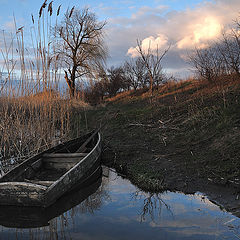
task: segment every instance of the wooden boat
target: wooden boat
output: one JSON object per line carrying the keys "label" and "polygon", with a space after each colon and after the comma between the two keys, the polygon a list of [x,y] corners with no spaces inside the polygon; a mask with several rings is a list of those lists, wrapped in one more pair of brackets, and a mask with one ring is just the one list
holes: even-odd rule
{"label": "wooden boat", "polygon": [[101,136],[97,130],[79,138],[66,142],[41,153],[25,161],[21,164],[10,171],[0,178],[0,205],[36,206],[47,207],[52,204],[63,195],[81,184],[87,183],[87,181],[91,176],[100,166],[101,142]]}
{"label": "wooden boat", "polygon": [[[102,180],[102,169],[98,168],[95,172],[93,176],[90,178],[86,187],[81,186],[81,185],[75,188],[71,191],[59,198],[55,203],[50,206],[46,208],[39,207],[13,206],[0,206],[0,225],[5,227],[12,228],[36,228],[41,227],[48,226],[50,221],[55,218],[60,216],[71,209],[88,199],[89,200],[85,203],[91,207],[92,203],[89,198],[92,194],[102,194],[97,192],[98,188],[101,186]],[[101,196],[98,197],[101,198]]]}

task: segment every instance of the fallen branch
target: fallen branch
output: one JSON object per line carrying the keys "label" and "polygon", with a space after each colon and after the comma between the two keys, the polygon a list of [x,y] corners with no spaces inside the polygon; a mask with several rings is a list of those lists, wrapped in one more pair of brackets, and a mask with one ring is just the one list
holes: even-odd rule
{"label": "fallen branch", "polygon": [[154,126],[150,124],[146,124],[136,123],[137,124],[132,123],[127,126],[135,126],[148,127],[152,127]]}

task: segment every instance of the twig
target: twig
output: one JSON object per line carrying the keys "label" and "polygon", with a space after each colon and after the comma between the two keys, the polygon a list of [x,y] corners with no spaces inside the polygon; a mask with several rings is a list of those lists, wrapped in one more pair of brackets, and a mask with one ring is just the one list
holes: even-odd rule
{"label": "twig", "polygon": [[138,123],[134,124],[135,123],[131,123],[127,125],[130,126],[136,126],[149,127],[153,127],[153,125],[149,124],[142,124]]}

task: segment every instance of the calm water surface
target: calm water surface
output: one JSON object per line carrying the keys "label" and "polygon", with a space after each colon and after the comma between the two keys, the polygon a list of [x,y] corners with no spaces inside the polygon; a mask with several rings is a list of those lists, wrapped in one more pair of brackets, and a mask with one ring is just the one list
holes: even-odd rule
{"label": "calm water surface", "polygon": [[62,199],[53,206],[45,211],[37,209],[0,208],[0,240],[27,239],[36,240],[78,239],[95,240],[104,239],[102,240],[148,239],[152,240],[159,239],[163,240],[174,239],[180,240],[184,239],[199,240],[211,239],[218,240],[227,239],[231,240],[240,239],[240,219],[222,210],[200,194],[190,195],[186,195],[179,193],[148,194],[139,190],[127,180],[118,176],[111,170],[104,168],[104,176],[95,183],[87,190],[83,190],[75,191],[75,193]]}

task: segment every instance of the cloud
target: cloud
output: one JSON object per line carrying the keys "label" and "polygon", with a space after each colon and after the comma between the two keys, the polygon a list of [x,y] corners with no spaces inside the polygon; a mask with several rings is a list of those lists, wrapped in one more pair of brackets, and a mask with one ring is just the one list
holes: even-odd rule
{"label": "cloud", "polygon": [[144,6],[138,9],[136,13],[132,14],[132,18],[135,19],[139,18],[140,17],[147,15],[145,14],[150,15],[156,15],[160,14],[160,15],[165,12],[168,8],[168,6],[164,5],[158,5],[157,7],[153,8],[152,8],[148,6]]}
{"label": "cloud", "polygon": [[3,24],[2,22],[1,31],[2,29],[6,32],[11,33],[15,33],[18,28],[22,27],[26,24],[26,20],[25,22],[24,18],[18,18],[16,22],[15,21],[13,17],[14,16],[7,16],[9,17],[5,18]]}
{"label": "cloud", "polygon": [[165,6],[157,8],[145,7],[133,9],[132,15],[125,17],[113,17],[108,20],[108,27],[107,31],[108,35],[109,49],[111,56],[110,62],[114,64],[119,64],[123,63],[124,59],[137,56],[136,49],[137,43],[137,39],[142,40],[145,47],[151,42],[152,47],[158,46],[163,48],[163,51],[167,45],[172,45],[171,49],[164,60],[165,68],[178,69],[188,69],[189,67],[183,58],[186,54],[187,51],[191,51],[196,45],[200,47],[206,47],[210,41],[216,40],[221,36],[221,32],[223,27],[229,28],[233,24],[233,20],[239,16],[239,0],[231,0],[227,1],[223,0],[217,0],[213,1],[205,1],[195,6],[195,8],[187,9],[180,11],[171,10]]}
{"label": "cloud", "polygon": [[11,47],[13,41],[13,37],[10,32],[6,31],[4,31],[0,30],[0,49],[5,51],[3,51],[3,54],[5,54],[7,49]]}
{"label": "cloud", "polygon": [[[155,51],[163,48],[167,48],[168,39],[165,35],[161,34],[158,34],[158,37],[154,38],[155,37],[151,36],[142,40],[141,44],[141,48],[143,51],[143,52],[147,53],[149,49],[153,51]],[[131,47],[130,49],[129,47],[127,54],[134,58],[135,57],[139,56],[138,47]]]}
{"label": "cloud", "polygon": [[218,38],[221,34],[223,27],[223,26],[215,17],[207,16],[200,22],[189,26],[190,30],[191,28],[190,34],[185,36],[184,38],[177,42],[177,47],[181,49],[186,48],[193,48],[196,46],[203,48],[207,46],[207,42],[214,39]]}

